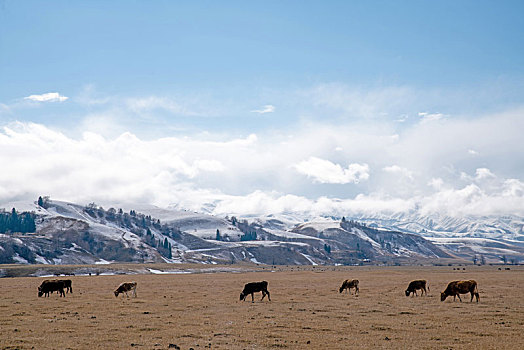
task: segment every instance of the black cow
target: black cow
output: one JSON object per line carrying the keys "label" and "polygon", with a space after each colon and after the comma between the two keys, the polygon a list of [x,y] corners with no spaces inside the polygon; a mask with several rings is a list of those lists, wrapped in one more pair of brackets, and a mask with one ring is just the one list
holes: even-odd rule
{"label": "black cow", "polygon": [[[426,284],[426,280],[415,280],[411,282],[410,282],[405,292],[406,296],[409,296],[411,292],[412,294],[413,292],[412,296],[417,294],[416,290],[420,289],[421,291],[421,295],[426,294],[427,297]],[[427,286],[427,290],[429,290],[429,286]]]}
{"label": "black cow", "polygon": [[[48,281],[54,281],[63,283],[63,288],[64,288],[66,293],[70,293],[69,292],[73,293],[72,288],[72,281],[70,280],[60,280],[54,279],[56,280],[45,280]],[[54,291],[51,292],[51,294],[55,292],[56,291],[57,293],[59,292],[58,290],[54,290]]]}
{"label": "black cow", "polygon": [[268,300],[271,301],[269,291],[267,290],[268,282],[266,281],[262,281],[260,282],[253,282],[245,284],[245,286],[243,290],[240,295],[240,301],[244,301],[247,295],[251,294],[252,298],[252,302],[254,302],[254,293],[257,292],[262,292],[262,297],[261,302],[267,294]]}
{"label": "black cow", "polygon": [[60,295],[60,297],[65,297],[64,288],[64,282],[59,280],[44,280],[38,288],[38,297],[42,297],[42,295],[45,295],[45,297],[48,297],[50,293],[55,292],[53,291],[58,291]]}
{"label": "black cow", "polygon": [[72,288],[72,281],[68,279],[69,280],[61,280],[64,284],[64,288],[65,288],[67,293],[69,292],[73,293]]}
{"label": "black cow", "polygon": [[471,294],[471,298],[470,302],[472,302],[475,295],[477,303],[478,303],[480,299],[477,286],[477,282],[474,280],[468,280],[464,281],[453,281],[448,284],[446,290],[441,293],[441,301],[443,301],[449,296],[453,296],[455,301],[455,297],[458,297],[461,302],[460,294],[464,294],[469,293]]}

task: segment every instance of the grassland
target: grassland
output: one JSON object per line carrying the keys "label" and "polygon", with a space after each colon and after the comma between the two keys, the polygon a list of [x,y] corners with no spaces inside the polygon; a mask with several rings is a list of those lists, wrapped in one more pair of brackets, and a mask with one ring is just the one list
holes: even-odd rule
{"label": "grassland", "polygon": [[[257,272],[157,275],[72,276],[74,293],[60,299],[56,293],[49,298],[37,298],[37,287],[44,278],[38,277],[0,278],[0,349],[177,349],[269,349],[276,348],[299,349],[472,349],[522,349],[524,324],[524,269],[513,266],[510,271],[491,266],[471,267],[458,271],[448,267],[321,267],[261,269]],[[451,300],[440,302],[439,294],[450,280],[474,279],[478,282],[481,300],[478,304],[469,302],[469,295],[464,295],[462,303]],[[268,280],[272,301],[259,302],[261,294],[256,295],[255,303],[238,301],[244,282]],[[427,297],[405,297],[404,291],[410,280],[426,278],[431,289]],[[121,281],[138,281],[137,298],[115,298],[112,292]],[[360,279],[360,297],[338,293],[338,287],[345,278]]]}

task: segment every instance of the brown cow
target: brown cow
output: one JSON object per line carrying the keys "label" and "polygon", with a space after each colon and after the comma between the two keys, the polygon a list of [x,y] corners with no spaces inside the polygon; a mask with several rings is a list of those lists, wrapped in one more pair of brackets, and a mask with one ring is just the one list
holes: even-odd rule
{"label": "brown cow", "polygon": [[[418,295],[417,294],[416,290],[420,289],[421,291],[421,295],[426,294],[427,297],[426,284],[427,284],[426,280],[414,280],[409,283],[408,287],[405,292],[406,296],[409,296],[413,292],[412,296]],[[429,286],[427,286],[428,291],[429,290]]]}
{"label": "brown cow", "polygon": [[341,293],[345,290],[343,289],[347,289],[349,294],[351,294],[351,288],[355,288],[355,296],[358,296],[359,290],[359,280],[354,279],[352,280],[351,280],[348,279],[343,282],[341,287],[339,288],[339,292]]}
{"label": "brown cow", "polygon": [[477,286],[477,282],[473,280],[467,280],[463,281],[453,281],[448,284],[446,290],[441,293],[441,301],[443,301],[449,296],[453,296],[455,301],[455,297],[458,297],[461,302],[460,294],[464,294],[469,293],[471,294],[471,298],[470,302],[472,302],[475,295],[477,303],[478,303],[480,299]]}
{"label": "brown cow", "polygon": [[120,284],[118,288],[114,291],[115,297],[119,297],[118,296],[121,292],[123,296],[124,292],[125,294],[129,299],[129,295],[126,293],[132,290],[133,292],[133,296],[136,297],[137,297],[136,292],[137,282],[125,282],[121,284]]}

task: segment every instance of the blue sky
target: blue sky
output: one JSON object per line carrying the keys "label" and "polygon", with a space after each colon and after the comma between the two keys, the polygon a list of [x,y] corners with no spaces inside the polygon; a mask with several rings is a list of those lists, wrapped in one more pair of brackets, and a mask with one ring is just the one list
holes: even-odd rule
{"label": "blue sky", "polygon": [[[136,191],[134,200],[166,205],[181,202],[182,193],[207,194],[185,205],[196,208],[210,202],[236,202],[258,195],[273,203],[288,195],[300,197],[310,206],[323,197],[358,202],[359,195],[381,202],[402,199],[408,209],[450,190],[450,197],[474,184],[472,202],[484,197],[494,212],[521,213],[522,205],[499,208],[492,197],[507,190],[517,203],[522,197],[524,158],[519,142],[524,104],[524,4],[520,1],[284,1],[247,2],[243,1],[0,1],[0,120],[2,147],[24,155],[28,162],[47,161],[50,179],[32,187],[24,183],[43,174],[34,173],[26,179],[14,180],[15,168],[0,178],[0,201],[29,197],[42,192],[69,200],[119,200],[135,180],[150,190]],[[68,174],[62,181],[79,182],[78,168],[52,162],[53,155],[62,152],[52,146],[62,142],[74,149],[62,159],[83,159],[101,148],[120,158],[122,144],[156,153],[175,149],[165,160],[149,154],[133,160],[153,159],[166,165],[123,182],[119,191],[94,190],[116,177],[113,172],[134,172],[132,160],[92,181],[94,199],[80,189],[66,189],[54,181],[56,168]],[[82,171],[103,167],[113,160],[96,157]],[[27,145],[28,140],[48,151],[37,156]],[[146,179],[168,176],[167,184],[153,184]],[[442,207],[456,202],[446,198]],[[237,162],[230,162],[231,157],[243,157]],[[278,157],[267,154],[270,148]]]}
{"label": "blue sky", "polygon": [[489,84],[500,79],[514,80],[522,78],[522,61],[524,49],[522,38],[524,4],[519,1],[446,1],[442,2],[424,1],[382,2],[378,1],[333,1],[323,2],[301,1],[227,2],[111,1],[51,1],[3,1],[0,7],[1,52],[0,65],[2,80],[0,95],[4,102],[51,88],[71,96],[88,84],[95,84],[102,92],[110,94],[135,94],[224,89],[235,98],[239,90],[254,98],[260,89],[303,86],[335,81],[358,85],[407,85],[423,88],[467,87]]}

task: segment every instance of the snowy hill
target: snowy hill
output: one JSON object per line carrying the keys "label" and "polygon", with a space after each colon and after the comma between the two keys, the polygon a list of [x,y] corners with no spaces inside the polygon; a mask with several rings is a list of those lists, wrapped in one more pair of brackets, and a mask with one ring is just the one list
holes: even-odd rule
{"label": "snowy hill", "polygon": [[362,214],[350,215],[354,219],[388,229],[420,234],[426,237],[478,237],[496,239],[508,239],[524,241],[524,218],[515,215],[497,216],[472,216],[454,217],[442,215],[435,213],[426,215],[422,215],[414,211],[409,213],[397,213],[389,214],[378,213],[374,215],[366,215]]}
{"label": "snowy hill", "polygon": [[442,215],[436,213],[424,215],[415,211],[408,213],[394,213],[390,214],[378,213],[374,215],[355,214],[350,217],[371,227],[400,232],[417,234],[429,240],[440,247],[444,248],[456,255],[467,260],[480,262],[483,260],[488,263],[518,262],[524,260],[524,218],[516,215],[496,216],[472,216],[454,217]]}
{"label": "snowy hill", "polygon": [[[17,212],[31,212],[36,221],[36,232],[7,232],[0,235],[0,263],[89,264],[115,262],[170,262],[228,263],[245,262],[269,264],[326,264],[407,263],[443,259],[466,259],[470,261],[478,254],[479,261],[498,262],[504,257],[508,262],[520,260],[524,253],[521,221],[517,218],[502,218],[503,225],[495,227],[500,221],[482,221],[473,226],[469,221],[439,220],[435,217],[419,218],[405,216],[360,218],[356,220],[329,218],[314,218],[306,221],[300,216],[274,216],[241,218],[231,217],[220,218],[215,216],[182,210],[143,206],[123,205],[124,209],[112,207],[105,209],[92,203],[86,206],[64,202],[47,200],[42,206],[32,203],[10,203],[2,205],[7,214],[13,206]],[[484,238],[479,231],[466,231],[471,228],[489,231]],[[447,232],[452,226],[465,232]]]}

